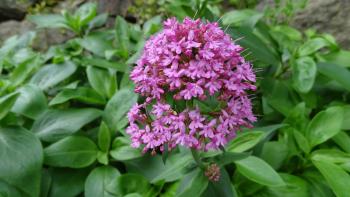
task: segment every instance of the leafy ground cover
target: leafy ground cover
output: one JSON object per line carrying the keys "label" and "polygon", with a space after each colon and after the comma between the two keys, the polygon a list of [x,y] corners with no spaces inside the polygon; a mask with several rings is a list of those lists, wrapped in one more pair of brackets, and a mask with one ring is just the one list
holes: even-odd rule
{"label": "leafy ground cover", "polygon": [[[312,30],[301,32],[282,23],[272,22],[270,16],[248,9],[229,11],[220,16],[220,7],[213,1],[174,1],[165,6],[169,14],[181,19],[187,16],[201,18],[219,22],[221,26],[235,41],[246,49],[242,55],[253,63],[258,78],[254,101],[254,113],[259,117],[253,128],[238,133],[237,137],[220,150],[193,154],[183,146],[162,154],[152,155],[130,147],[130,138],[125,131],[128,121],[126,115],[132,105],[142,98],[133,92],[134,85],[128,77],[132,67],[140,55],[145,42],[149,37],[162,29],[163,15],[154,16],[143,24],[131,24],[118,15],[114,28],[102,28],[107,19],[107,14],[96,14],[96,4],[85,4],[73,13],[64,11],[60,14],[32,15],[27,19],[37,24],[38,28],[59,28],[74,32],[75,36],[66,42],[56,46],[51,46],[46,52],[37,52],[30,47],[35,40],[35,31],[12,37],[5,42],[0,50],[0,196],[54,196],[59,197],[66,196],[160,196],[164,197],[177,196],[303,196],[324,197],[332,196],[345,197],[349,195],[350,169],[350,109],[349,100],[350,80],[350,52],[340,48],[331,35],[318,33]],[[208,180],[203,171],[202,164],[216,163],[220,169],[220,178],[217,182]],[[203,103],[202,108],[211,109]]]}

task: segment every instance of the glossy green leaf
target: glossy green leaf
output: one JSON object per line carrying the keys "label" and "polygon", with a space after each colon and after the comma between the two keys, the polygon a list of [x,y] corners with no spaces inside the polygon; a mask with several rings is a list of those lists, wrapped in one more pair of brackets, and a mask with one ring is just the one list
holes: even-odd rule
{"label": "glossy green leaf", "polygon": [[129,28],[127,23],[122,17],[118,16],[117,15],[115,28],[116,32],[116,38],[117,44],[119,48],[120,49],[126,53],[128,53],[129,41]]}
{"label": "glossy green leaf", "polygon": [[302,93],[306,93],[310,91],[313,86],[315,80],[316,74],[317,69],[316,64],[312,58],[308,57],[301,57],[295,61],[292,67],[293,73],[293,84],[297,91],[301,92]]}
{"label": "glossy green leaf", "polygon": [[270,197],[278,197],[282,196],[287,197],[308,197],[310,196],[309,192],[308,183],[300,177],[284,173],[279,174],[283,179],[286,184],[285,186],[277,187],[269,187],[267,191],[267,195]]}
{"label": "glossy green leaf", "polygon": [[199,169],[197,169],[192,172],[186,175],[181,181],[177,192],[176,197],[181,197],[196,196],[200,196],[206,189],[208,185],[209,181],[207,177],[205,176],[203,171]]}
{"label": "glossy green leaf", "polygon": [[34,123],[31,130],[36,134],[36,136],[45,141],[55,141],[63,138],[72,134],[76,132],[80,129],[85,125],[99,117],[101,115],[101,111],[91,108],[87,108],[83,109],[75,109],[55,110],[51,109],[42,114]]}
{"label": "glossy green leaf", "polygon": [[337,82],[344,88],[349,91],[350,91],[350,71],[347,69],[343,67],[339,66],[335,64],[327,63],[318,63],[317,66],[320,73]]}
{"label": "glossy green leaf", "polygon": [[350,155],[349,153],[345,153],[339,150],[335,149],[319,149],[313,152],[312,151],[311,159],[314,161],[325,161],[336,164],[350,163]]}
{"label": "glossy green leaf", "polygon": [[11,110],[11,111],[28,117],[34,119],[41,115],[47,108],[47,100],[44,94],[41,89],[34,85],[28,84],[19,89],[20,96],[17,99]]}
{"label": "glossy green leaf", "polygon": [[299,48],[298,52],[299,56],[306,56],[314,53],[320,49],[329,45],[329,42],[326,40],[322,38],[315,38],[306,42]]}
{"label": "glossy green leaf", "polygon": [[338,132],[339,134],[343,121],[343,111],[342,107],[331,107],[323,111],[319,112],[311,121],[307,127],[306,136],[310,143],[312,147],[319,144],[324,142],[336,135]]}
{"label": "glossy green leaf", "polygon": [[10,86],[11,87],[15,88],[16,87],[23,83],[30,75],[32,72],[40,66],[42,62],[39,55],[37,55],[33,54],[31,57],[20,63],[19,64],[11,73],[10,78],[11,83]]}
{"label": "glossy green leaf", "polygon": [[264,15],[251,9],[243,9],[241,10],[236,10],[228,12],[225,13],[222,17],[222,21],[223,25],[227,26],[228,25],[240,26],[245,25],[249,25],[249,27],[254,27],[258,20],[260,20],[262,17]]}
{"label": "glossy green leaf", "polygon": [[142,194],[146,197],[149,196],[149,192],[151,192],[151,187],[149,182],[144,177],[137,174],[124,174],[120,176],[117,176],[111,183],[107,185],[107,191],[112,194],[118,196],[124,196],[131,193],[137,193]]}
{"label": "glossy green leaf", "polygon": [[101,151],[102,150],[104,152],[108,152],[109,148],[110,148],[111,138],[111,134],[107,125],[102,121],[99,128],[98,137],[98,145]]}
{"label": "glossy green leaf", "polygon": [[52,183],[49,194],[50,197],[63,197],[61,196],[70,197],[75,197],[82,193],[84,189],[84,183],[89,172],[89,169],[79,169],[59,168],[50,168],[50,173],[52,177]]}
{"label": "glossy green leaf", "polygon": [[92,67],[94,66],[88,66],[86,70],[88,80],[93,89],[103,96],[107,98],[111,98],[114,94],[117,88],[116,75],[116,73],[102,68]]}
{"label": "glossy green leaf", "polygon": [[110,154],[115,160],[122,161],[129,160],[141,157],[142,155],[142,150],[131,147],[131,142],[128,138],[124,137],[117,137],[113,142]]}
{"label": "glossy green leaf", "polygon": [[[345,152],[350,153],[350,136],[345,132],[342,131],[340,132],[331,139],[338,145],[338,146],[342,148]],[[345,113],[344,115],[344,119],[346,117]]]}
{"label": "glossy green leaf", "polygon": [[105,108],[103,117],[105,121],[111,130],[113,132],[126,126],[127,125],[126,116],[127,113],[132,106],[137,100],[137,96],[132,90],[128,89],[122,89],[118,91],[117,91],[113,97],[109,100]]}
{"label": "glossy green leaf", "polygon": [[88,138],[81,136],[70,136],[60,140],[44,149],[45,158],[44,163],[50,166],[60,167],[81,168],[86,167],[93,163],[96,159],[97,155],[97,147],[93,141]]}
{"label": "glossy green leaf", "polygon": [[350,105],[346,105],[344,106],[343,107],[344,113],[344,117],[342,127],[342,129],[346,130],[350,130]]}
{"label": "glossy green leaf", "polygon": [[271,186],[281,186],[285,184],[283,180],[271,166],[261,159],[257,157],[253,156],[249,156],[249,157],[236,161],[235,162],[237,166],[237,169],[241,174],[249,179],[262,185]]}
{"label": "glossy green leaf", "polygon": [[339,65],[340,66],[349,68],[350,66],[350,51],[344,50],[339,50],[341,51],[336,51],[329,53],[326,54],[322,56],[326,61],[330,63]]}
{"label": "glossy green leaf", "polygon": [[105,99],[93,89],[85,87],[80,87],[76,89],[64,89],[60,92],[51,100],[49,104],[50,106],[64,103],[71,100],[75,100],[79,101],[83,103],[100,105],[104,105],[105,103]]}
{"label": "glossy green leaf", "polygon": [[103,57],[105,56],[105,51],[113,49],[111,37],[109,33],[107,32],[95,32],[85,36],[79,42],[83,48],[89,51],[98,56]]}
{"label": "glossy green leaf", "polygon": [[311,148],[309,142],[303,134],[297,130],[294,129],[293,132],[294,137],[298,145],[303,152],[308,154],[310,152]]}
{"label": "glossy green leaf", "polygon": [[263,149],[261,153],[260,158],[267,162],[270,166],[277,170],[278,169],[282,166],[283,162],[287,159],[288,151],[289,151],[288,148],[289,148],[285,142],[279,141],[269,141],[264,143]]}
{"label": "glossy green leaf", "polygon": [[115,197],[115,195],[111,194],[107,191],[107,186],[112,183],[112,181],[116,179],[116,177],[120,176],[120,175],[119,171],[115,168],[108,166],[101,166],[103,167],[98,167],[91,171],[85,182],[85,188],[84,193],[85,197]]}
{"label": "glossy green leaf", "polygon": [[313,163],[325,178],[328,183],[337,197],[347,197],[350,192],[350,187],[347,185],[350,181],[350,175],[338,166],[329,162],[325,161],[317,161],[313,160]]}
{"label": "glossy green leaf", "polygon": [[36,15],[31,15],[27,16],[27,19],[32,22],[36,24],[38,28],[68,28],[68,27],[65,20],[63,16],[56,14],[40,14]]}
{"label": "glossy green leaf", "polygon": [[246,48],[248,48],[254,58],[268,65],[269,64],[275,64],[279,63],[278,57],[277,56],[275,52],[271,50],[271,48],[266,45],[260,38],[253,34],[249,28],[241,27],[239,28],[228,28],[227,33],[231,35],[234,39],[238,39],[237,43],[241,45]]}
{"label": "glossy green leaf", "polygon": [[44,168],[43,170],[42,168],[41,180],[40,193],[40,197],[47,197],[49,196],[49,192],[52,184],[52,178],[48,170]]}
{"label": "glossy green leaf", "polygon": [[96,15],[97,11],[97,7],[96,3],[92,3],[90,2],[91,3],[86,3],[81,6],[77,9],[75,13],[75,18],[80,22],[78,23],[82,26],[85,25],[93,19]]}
{"label": "glossy green leaf", "polygon": [[22,193],[23,191],[23,196],[35,197],[39,196],[41,175],[41,171],[43,159],[43,153],[41,144],[39,140],[30,132],[23,128],[19,127],[7,127],[5,128],[0,128],[0,156],[1,160],[0,165],[0,189],[2,186],[1,182],[4,181],[12,187],[17,188]]}
{"label": "glossy green leaf", "polygon": [[9,94],[2,97],[0,97],[0,120],[4,118],[8,113],[11,109],[12,107],[15,103],[19,95],[18,91],[13,93]]}
{"label": "glossy green leaf", "polygon": [[121,72],[125,72],[126,68],[127,68],[127,64],[126,64],[122,62],[109,61],[107,60],[106,59],[93,57],[93,58],[88,57],[84,57],[79,60],[81,61],[83,65],[90,66],[90,65],[102,68],[109,69],[113,69]]}
{"label": "glossy green leaf", "polygon": [[76,70],[77,69],[75,64],[71,62],[67,61],[67,62],[60,64],[50,64],[43,67],[38,71],[36,73],[32,78],[30,82],[36,85],[42,89],[45,90],[56,85],[64,80],[73,74]]}
{"label": "glossy green leaf", "polygon": [[227,145],[226,151],[231,152],[243,152],[250,149],[260,142],[259,141],[264,137],[264,132],[258,131],[248,131],[238,135],[238,136]]}
{"label": "glossy green leaf", "polygon": [[145,156],[125,163],[127,167],[128,172],[141,174],[153,183],[156,183],[160,181],[171,182],[178,180],[184,176],[187,171],[189,167],[195,165],[192,156],[189,154],[180,153],[178,154],[173,154],[168,158],[166,163],[163,162],[161,156]]}

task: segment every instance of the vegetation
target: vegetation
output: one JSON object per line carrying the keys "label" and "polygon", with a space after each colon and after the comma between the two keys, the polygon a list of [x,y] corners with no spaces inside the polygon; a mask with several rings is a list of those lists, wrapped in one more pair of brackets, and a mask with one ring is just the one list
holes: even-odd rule
{"label": "vegetation", "polygon": [[[291,0],[288,9],[267,9],[262,13],[249,9],[256,1],[247,1],[243,5],[231,0],[232,5],[245,9],[224,12],[220,1],[178,0],[163,2],[161,15],[142,17],[141,24],[131,24],[118,15],[113,28],[103,28],[108,14],[97,14],[95,3],[84,4],[73,13],[64,11],[60,14],[32,15],[27,19],[37,24],[38,28],[62,28],[74,33],[74,37],[62,44],[50,47],[47,51],[39,52],[32,49],[31,44],[36,41],[34,31],[9,38],[0,49],[0,196],[19,197],[52,196],[56,197],[81,196],[93,197],[100,196],[163,196],[250,196],[345,197],[349,195],[350,171],[350,101],[350,51],[341,49],[333,37],[310,30],[302,32],[287,25],[297,6]],[[126,115],[132,105],[142,98],[133,92],[134,85],[129,78],[129,73],[142,51],[145,41],[162,28],[162,21],[171,15],[181,19],[186,16],[218,21],[220,25],[236,42],[246,49],[242,55],[253,63],[258,78],[254,101],[254,113],[259,117],[253,128],[242,131],[222,149],[192,155],[189,149],[181,147],[153,155],[130,147],[130,137],[125,131],[128,121]],[[202,169],[214,163],[220,167],[220,178],[217,182],[208,180]],[[201,106],[212,111],[212,106]]]}

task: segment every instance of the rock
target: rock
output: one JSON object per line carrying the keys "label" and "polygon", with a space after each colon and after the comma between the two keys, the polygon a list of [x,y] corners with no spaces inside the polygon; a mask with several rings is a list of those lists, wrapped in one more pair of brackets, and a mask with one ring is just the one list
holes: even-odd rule
{"label": "rock", "polygon": [[35,31],[37,32],[36,37],[33,44],[33,48],[40,51],[43,51],[47,49],[51,46],[57,44],[63,43],[67,40],[73,36],[73,33],[60,29],[37,29],[34,27],[36,26],[31,23],[25,20],[23,21],[18,21],[13,20],[9,21],[5,21],[7,22],[0,23],[0,45],[8,38],[16,34],[21,35],[29,31]]}
{"label": "rock", "polygon": [[36,2],[36,0],[0,0],[0,22],[3,21],[14,19],[15,20],[21,20],[25,17],[26,11],[28,8]]}
{"label": "rock", "polygon": [[309,4],[307,6],[304,10],[297,14],[293,23],[297,27],[301,29],[311,28],[315,28],[318,32],[323,33],[329,33],[333,35],[342,46],[349,49],[350,47],[350,41],[349,37],[350,33],[350,0],[309,0]]}

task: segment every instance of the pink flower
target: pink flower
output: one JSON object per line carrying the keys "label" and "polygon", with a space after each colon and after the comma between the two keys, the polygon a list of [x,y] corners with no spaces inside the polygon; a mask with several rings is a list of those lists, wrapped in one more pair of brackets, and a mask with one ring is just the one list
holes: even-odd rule
{"label": "pink flower", "polygon": [[[133,147],[143,147],[143,151],[163,151],[166,144],[170,150],[180,145],[190,148],[206,150],[219,148],[235,137],[236,131],[244,127],[251,127],[256,118],[252,112],[252,105],[247,95],[247,91],[254,91],[256,78],[251,64],[244,59],[241,55],[243,48],[233,42],[230,36],[226,34],[216,23],[204,22],[198,19],[194,20],[186,17],[181,24],[174,17],[164,21],[164,29],[149,39],[145,44],[143,53],[129,76],[135,82],[135,92],[144,97],[146,101],[142,104],[133,106],[128,113],[128,117],[130,124],[126,131],[131,137]],[[201,109],[200,102],[213,102],[220,103],[211,111]]]}

